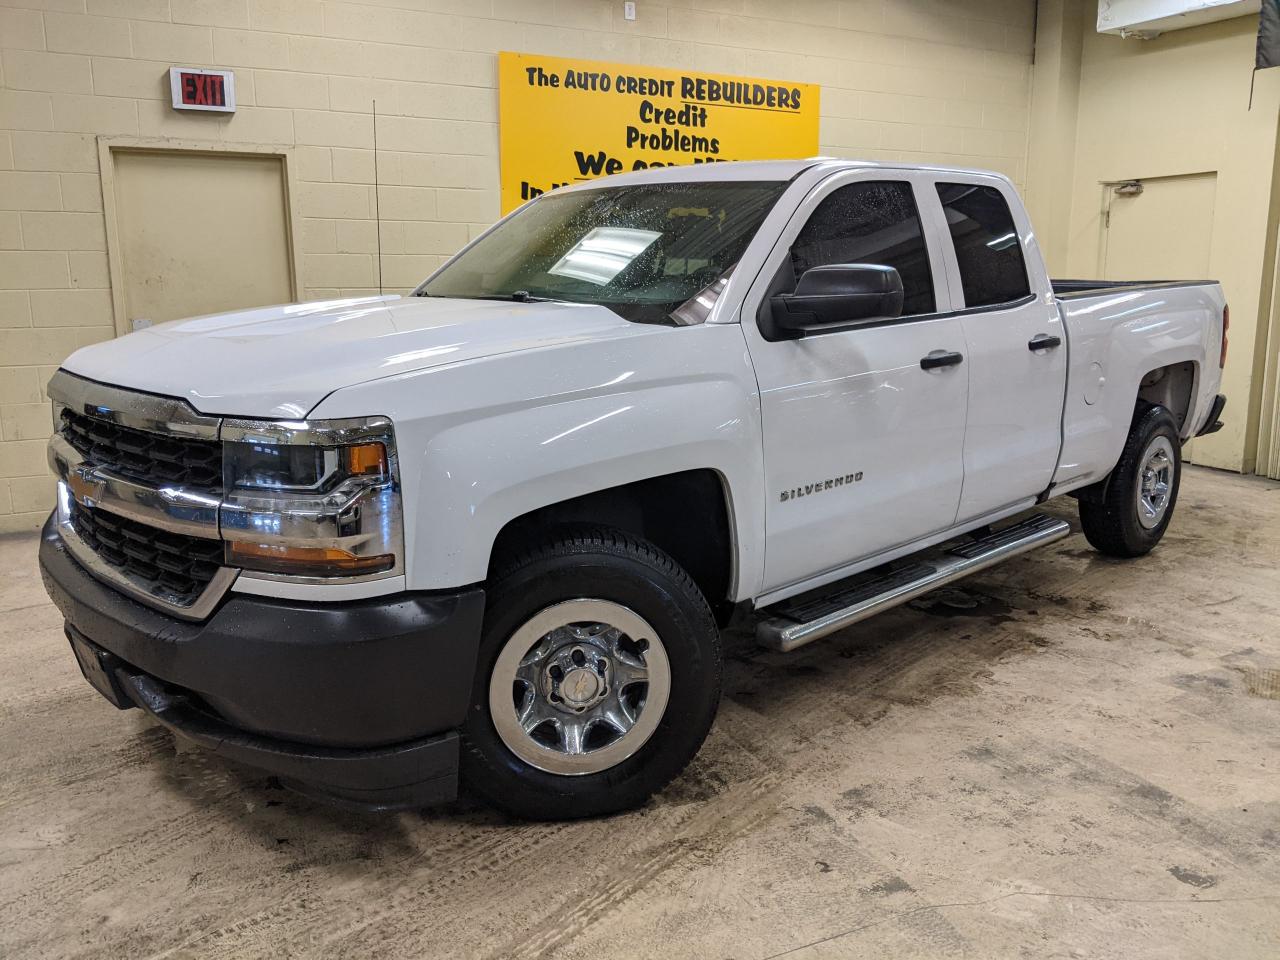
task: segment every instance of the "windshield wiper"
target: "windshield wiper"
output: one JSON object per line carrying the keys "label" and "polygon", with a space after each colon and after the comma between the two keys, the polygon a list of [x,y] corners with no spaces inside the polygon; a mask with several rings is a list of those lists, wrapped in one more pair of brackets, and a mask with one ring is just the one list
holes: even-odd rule
{"label": "windshield wiper", "polygon": [[[470,299],[509,302],[527,303],[542,302],[553,302],[560,303],[571,302],[563,299],[534,295],[525,290],[518,290],[510,293],[472,294],[458,294],[453,296],[458,299]],[[418,296],[434,296],[424,291]]]}
{"label": "windshield wiper", "polygon": [[510,293],[498,293],[466,296],[467,299],[474,299],[523,303],[546,302],[568,302],[560,299],[534,295],[525,290],[518,290]]}

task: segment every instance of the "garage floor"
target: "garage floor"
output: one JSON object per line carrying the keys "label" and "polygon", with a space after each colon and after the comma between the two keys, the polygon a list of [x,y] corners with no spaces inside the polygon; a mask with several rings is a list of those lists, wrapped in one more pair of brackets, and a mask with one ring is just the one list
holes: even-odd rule
{"label": "garage floor", "polygon": [[600,822],[520,825],[467,803],[423,814],[359,815],[329,809],[280,789],[264,777],[188,748],[134,712],[117,714],[81,680],[35,570],[35,538],[0,539],[0,956],[343,957],[784,957],[1278,957],[1280,952],[1280,483],[1189,468],[1171,534],[1151,557],[1127,564],[1099,558],[1078,535],[792,655],[764,653],[735,637],[718,724],[693,767],[644,811]]}

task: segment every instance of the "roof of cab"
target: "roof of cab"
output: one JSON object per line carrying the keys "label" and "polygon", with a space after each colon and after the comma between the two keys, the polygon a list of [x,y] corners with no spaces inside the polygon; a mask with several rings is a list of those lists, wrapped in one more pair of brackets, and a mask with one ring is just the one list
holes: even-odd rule
{"label": "roof of cab", "polygon": [[588,180],[558,188],[556,192],[573,190],[655,183],[747,181],[789,181],[810,168],[822,167],[829,171],[864,168],[870,169],[917,170],[991,176],[1008,180],[1004,175],[993,171],[923,164],[888,163],[819,156],[793,160],[725,161],[655,167]]}
{"label": "roof of cab", "polygon": [[836,161],[831,158],[816,157],[794,160],[730,161],[657,166],[568,185],[571,190],[606,184],[610,186],[621,186],[644,183],[710,181],[786,181],[812,166]]}

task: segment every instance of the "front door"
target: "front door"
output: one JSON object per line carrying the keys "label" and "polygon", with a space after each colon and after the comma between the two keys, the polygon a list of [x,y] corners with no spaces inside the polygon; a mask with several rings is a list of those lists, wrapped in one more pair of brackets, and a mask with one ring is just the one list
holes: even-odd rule
{"label": "front door", "polygon": [[[976,175],[950,175],[933,185],[932,203],[940,203],[949,236],[942,242],[953,289],[960,291],[964,334],[968,349],[969,398],[964,448],[964,485],[957,519],[962,522],[1029,502],[1049,486],[1060,451],[1068,343],[1040,258],[1034,251],[1031,229],[1008,184],[999,178]],[[1033,256],[1024,256],[1024,248],[1030,248]]]}
{"label": "front door", "polygon": [[[942,352],[963,354],[965,347],[960,319],[943,315],[950,307],[942,261],[927,240],[940,225],[921,216],[917,192],[933,188],[924,174],[857,171],[834,175],[814,189],[791,220],[745,301],[742,322],[760,387],[765,471],[767,484],[765,590],[779,590],[946,528],[954,522],[962,481],[962,458],[968,373],[964,363],[923,369],[921,359]],[[902,276],[905,291],[903,317],[797,340],[766,341],[756,321],[771,294],[792,289],[798,276],[811,267],[835,263],[865,263],[893,266]]]}

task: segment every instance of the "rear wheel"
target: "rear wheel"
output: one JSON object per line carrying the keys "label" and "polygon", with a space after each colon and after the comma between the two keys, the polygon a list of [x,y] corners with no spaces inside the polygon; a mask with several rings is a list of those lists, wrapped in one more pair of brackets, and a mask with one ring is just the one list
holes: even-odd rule
{"label": "rear wheel", "polygon": [[483,799],[516,815],[534,819],[560,819],[607,814],[639,805],[683,770],[706,736],[718,705],[721,663],[718,631],[705,599],[686,572],[656,546],[616,531],[591,529],[556,539],[516,556],[493,577],[470,714],[463,728],[463,778]]}
{"label": "rear wheel", "polygon": [[1173,415],[1163,406],[1147,405],[1136,414],[1122,454],[1107,483],[1103,495],[1096,501],[1080,499],[1080,516],[1085,537],[1099,552],[1118,557],[1136,557],[1146,554],[1160,541],[1172,517],[1180,483],[1180,441]]}

